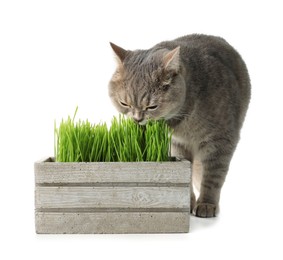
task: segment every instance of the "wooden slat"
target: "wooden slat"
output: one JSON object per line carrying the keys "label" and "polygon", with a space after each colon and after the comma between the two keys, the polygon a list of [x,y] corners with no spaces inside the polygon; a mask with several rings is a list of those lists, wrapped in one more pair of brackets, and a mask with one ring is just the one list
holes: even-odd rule
{"label": "wooden slat", "polygon": [[45,187],[37,186],[35,192],[35,203],[36,209],[49,208],[188,208],[190,199],[189,188],[187,187]]}
{"label": "wooden slat", "polygon": [[113,213],[109,212],[105,213],[44,213],[40,212],[35,214],[36,226],[36,232],[46,234],[82,234],[105,233],[183,233],[189,231],[189,213],[171,212],[166,212],[158,213],[154,212],[140,213]]}
{"label": "wooden slat", "polygon": [[179,183],[190,184],[190,173],[191,165],[189,161],[163,162],[159,163],[153,162],[132,162],[94,163],[61,163],[46,161],[48,162],[41,161],[35,163],[34,167],[35,169],[35,180],[36,184],[53,183],[110,183],[131,182],[135,183],[139,182],[148,183]]}

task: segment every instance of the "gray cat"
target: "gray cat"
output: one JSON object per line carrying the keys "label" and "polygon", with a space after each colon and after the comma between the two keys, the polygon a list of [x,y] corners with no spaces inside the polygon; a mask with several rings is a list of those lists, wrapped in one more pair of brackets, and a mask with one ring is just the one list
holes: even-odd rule
{"label": "gray cat", "polygon": [[165,119],[174,130],[172,144],[172,155],[185,158],[193,162],[193,182],[200,194],[197,201],[192,188],[191,199],[191,210],[197,217],[214,217],[218,213],[220,194],[229,166],[233,154],[239,139],[241,129],[250,99],[250,80],[246,66],[240,55],[223,39],[219,37],[200,35],[188,35],[172,41],[162,42],[147,50],[128,51],[112,43],[112,48],[117,55],[118,67],[109,84],[109,94],[112,101],[118,111],[131,117],[140,124],[145,124],[148,119]]}

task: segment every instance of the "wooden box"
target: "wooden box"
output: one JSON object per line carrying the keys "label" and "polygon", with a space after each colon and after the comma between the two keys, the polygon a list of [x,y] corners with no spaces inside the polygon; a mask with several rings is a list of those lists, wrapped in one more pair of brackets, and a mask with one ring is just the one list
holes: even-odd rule
{"label": "wooden box", "polygon": [[176,233],[189,231],[191,165],[189,161],[183,160],[159,163],[153,162],[144,162],[122,163],[118,162],[102,163],[55,163],[53,157],[35,163],[35,224],[37,233],[46,234],[79,234],[102,233]]}

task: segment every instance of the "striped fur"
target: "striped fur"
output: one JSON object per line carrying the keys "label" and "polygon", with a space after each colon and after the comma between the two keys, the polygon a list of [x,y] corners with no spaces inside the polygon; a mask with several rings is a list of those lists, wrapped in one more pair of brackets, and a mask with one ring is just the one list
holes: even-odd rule
{"label": "striped fur", "polygon": [[164,118],[174,130],[172,145],[172,155],[187,158],[193,162],[193,181],[195,186],[199,191],[199,197],[195,201],[195,196],[192,192],[191,206],[195,215],[201,217],[215,217],[219,209],[220,193],[228,171],[229,165],[240,136],[240,132],[250,100],[250,80],[246,66],[240,55],[224,40],[218,37],[202,35],[189,35],[170,41],[160,43],[148,50],[127,51],[116,45],[110,44],[117,56],[118,66],[109,84],[109,95],[118,111],[131,117],[141,124],[145,124],[148,118],[160,119]]}

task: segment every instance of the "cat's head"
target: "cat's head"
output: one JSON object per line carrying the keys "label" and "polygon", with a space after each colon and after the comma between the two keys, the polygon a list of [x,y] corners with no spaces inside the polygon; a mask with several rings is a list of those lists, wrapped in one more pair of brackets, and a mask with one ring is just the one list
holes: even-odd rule
{"label": "cat's head", "polygon": [[182,72],[182,66],[180,60],[180,46],[172,50],[164,49],[153,49],[147,50],[127,51],[111,42],[111,46],[117,56],[118,66],[109,84],[109,95],[113,103],[118,111],[132,118],[140,124],[145,124],[149,118],[157,120],[162,119],[168,120],[175,117],[180,110],[185,100],[186,93],[185,82]]}

